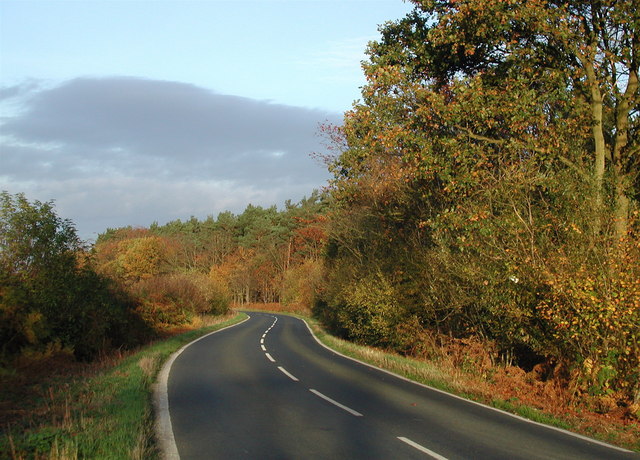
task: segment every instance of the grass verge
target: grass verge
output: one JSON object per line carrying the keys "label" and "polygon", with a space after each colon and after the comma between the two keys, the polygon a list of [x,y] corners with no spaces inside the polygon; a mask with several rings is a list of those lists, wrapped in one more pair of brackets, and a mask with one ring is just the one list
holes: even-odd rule
{"label": "grass verge", "polygon": [[154,343],[132,354],[104,363],[97,369],[82,374],[62,375],[41,385],[33,392],[35,396],[32,401],[22,401],[25,407],[13,410],[23,412],[22,417],[14,417],[10,425],[0,427],[0,458],[15,459],[72,459],[81,458],[104,459],[151,459],[159,457],[153,437],[152,386],[163,363],[177,349],[205,334],[236,323],[245,318],[245,314],[237,314],[222,318],[212,318],[206,326]]}

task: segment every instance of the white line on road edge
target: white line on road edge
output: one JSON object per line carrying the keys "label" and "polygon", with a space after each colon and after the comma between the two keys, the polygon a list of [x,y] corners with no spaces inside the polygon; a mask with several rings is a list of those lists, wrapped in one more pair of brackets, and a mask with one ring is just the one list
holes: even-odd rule
{"label": "white line on road edge", "polygon": [[300,319],[306,326],[310,334],[318,344],[331,352],[344,358],[361,364],[367,367],[374,369],[410,383],[450,397],[459,400],[490,410],[494,411],[524,422],[546,428],[576,438],[595,444],[625,453],[632,453],[632,451],[623,448],[557,427],[528,419],[524,417],[490,406],[436,388],[413,380],[388,370],[376,366],[353,357],[348,356],[324,344],[315,334],[308,323],[304,319]]}
{"label": "white line on road edge", "polygon": [[296,382],[300,380],[294,376],[281,366],[278,366],[278,369],[291,379]]}
{"label": "white line on road edge", "polygon": [[416,449],[432,457],[437,460],[447,460],[447,458],[440,455],[411,440],[407,438],[403,437],[398,437],[396,438],[400,440],[411,446]]}
{"label": "white line on road edge", "polygon": [[355,416],[362,416],[364,415],[360,413],[344,405],[343,405],[314,389],[310,389],[309,392],[310,391],[318,396],[323,399],[350,413]]}
{"label": "white line on road edge", "polygon": [[265,353],[266,357],[272,362],[275,362],[275,360],[269,353]]}
{"label": "white line on road edge", "polygon": [[156,416],[155,431],[158,441],[161,453],[161,458],[168,460],[180,460],[173,432],[169,409],[168,390],[168,379],[172,364],[179,355],[189,346],[211,335],[241,324],[251,318],[247,314],[247,318],[240,322],[212,332],[201,337],[185,345],[170,356],[165,363],[159,373],[156,384],[154,386],[154,403],[156,410]]}

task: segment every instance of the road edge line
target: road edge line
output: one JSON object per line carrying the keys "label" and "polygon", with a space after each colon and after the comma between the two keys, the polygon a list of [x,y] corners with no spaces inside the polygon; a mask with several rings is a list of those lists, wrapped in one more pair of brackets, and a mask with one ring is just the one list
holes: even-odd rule
{"label": "road edge line", "polygon": [[303,322],[317,343],[333,353],[363,365],[380,371],[410,383],[426,388],[444,395],[504,414],[522,421],[553,430],[592,443],[626,453],[636,453],[636,452],[595,439],[561,428],[528,419],[522,416],[515,414],[475,401],[454,394],[413,380],[393,372],[344,354],[338,351],[333,349],[319,340],[305,319],[294,316],[290,316]]}
{"label": "road edge line", "polygon": [[168,396],[168,379],[172,365],[176,358],[189,346],[211,335],[239,325],[247,321],[251,318],[249,314],[245,313],[248,317],[239,322],[211,332],[204,335],[184,345],[176,351],[166,360],[158,374],[156,382],[153,389],[153,397],[155,413],[155,435],[159,445],[160,457],[166,460],[179,460],[180,458],[174,436],[170,416]]}
{"label": "road edge line", "polygon": [[340,403],[317,390],[313,389],[309,389],[309,391],[317,396],[339,408],[349,413],[354,416],[359,417],[363,417],[363,414],[345,405]]}
{"label": "road edge line", "polygon": [[447,458],[409,439],[405,437],[397,437],[397,439],[403,442],[417,450],[422,452],[428,455],[437,460],[448,460]]}

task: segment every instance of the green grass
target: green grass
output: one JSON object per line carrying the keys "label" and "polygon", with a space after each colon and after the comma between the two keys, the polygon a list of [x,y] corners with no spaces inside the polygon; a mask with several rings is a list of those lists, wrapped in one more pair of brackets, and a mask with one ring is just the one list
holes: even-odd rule
{"label": "green grass", "polygon": [[90,377],[69,379],[56,382],[35,405],[37,409],[33,415],[18,426],[2,427],[3,432],[0,436],[0,458],[52,458],[69,459],[80,458],[103,459],[152,459],[158,457],[153,436],[152,387],[161,366],[172,353],[184,345],[205,334],[241,321],[247,315],[237,314],[232,318],[217,324],[184,333],[148,346],[118,362],[115,366],[105,369]]}

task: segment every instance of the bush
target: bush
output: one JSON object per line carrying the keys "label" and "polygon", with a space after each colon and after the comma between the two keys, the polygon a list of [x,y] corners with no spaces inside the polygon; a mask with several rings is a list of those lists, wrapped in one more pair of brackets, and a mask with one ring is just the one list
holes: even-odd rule
{"label": "bush", "polygon": [[295,305],[311,310],[316,299],[318,291],[322,281],[323,270],[321,261],[309,259],[300,264],[293,267],[285,272],[283,284],[282,299],[283,303],[287,305]]}
{"label": "bush", "polygon": [[229,301],[225,294],[204,275],[197,273],[189,274],[178,274],[162,275],[141,280],[130,288],[133,295],[137,297],[142,305],[142,313],[147,321],[158,326],[183,324],[189,322],[195,314],[224,314],[228,312]]}
{"label": "bush", "polygon": [[73,351],[75,358],[90,359],[108,348],[134,345],[136,339],[146,335],[147,331],[133,312],[135,305],[123,294],[117,292],[109,281],[96,273],[70,221],[60,219],[55,213],[51,203],[30,202],[22,195],[12,196],[4,191],[0,196],[0,336],[2,346],[0,359],[11,360],[21,353],[35,354],[56,344]]}
{"label": "bush", "polygon": [[539,306],[540,313],[553,329],[553,354],[576,363],[582,390],[593,395],[617,394],[636,402],[640,402],[640,263],[640,241],[628,241],[600,258],[598,263],[578,262],[561,256],[557,258],[547,271],[549,292]]}
{"label": "bush", "polygon": [[338,313],[338,319],[346,331],[347,337],[359,343],[384,347],[397,345],[396,327],[401,317],[400,307],[397,303],[397,296],[395,290],[383,275],[379,272],[349,285],[342,292],[343,307]]}

